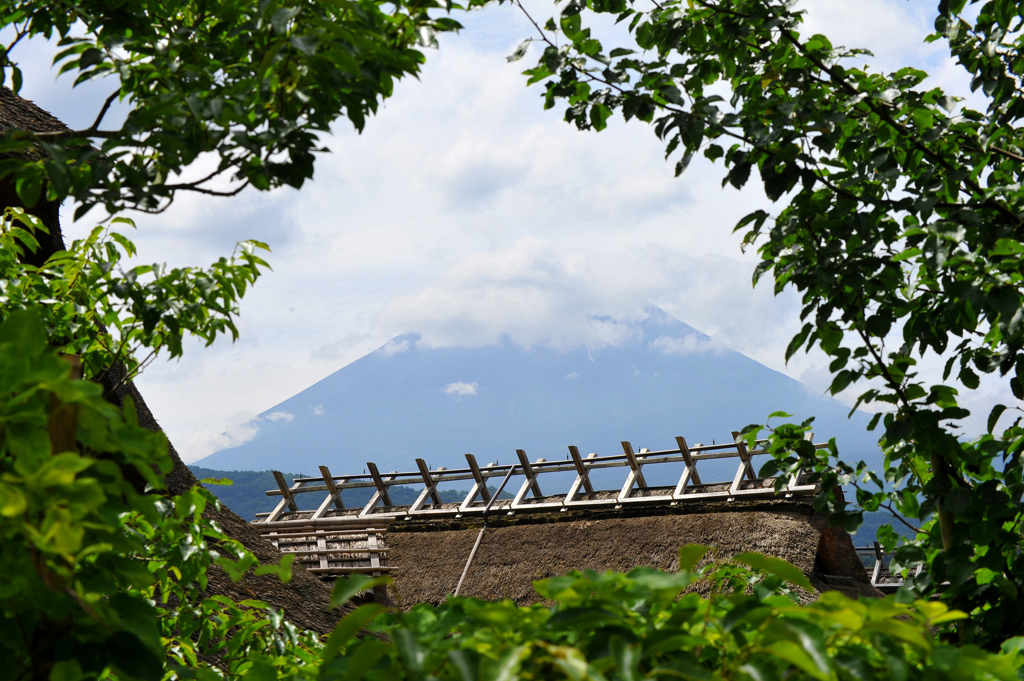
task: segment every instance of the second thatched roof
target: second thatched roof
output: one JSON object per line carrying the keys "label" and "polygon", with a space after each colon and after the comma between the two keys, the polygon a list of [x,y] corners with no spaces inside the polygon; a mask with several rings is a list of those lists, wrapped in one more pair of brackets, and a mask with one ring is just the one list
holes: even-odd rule
{"label": "second thatched roof", "polygon": [[[846,531],[827,527],[827,516],[812,513],[806,504],[732,505],[729,510],[613,517],[535,517],[531,521],[487,527],[460,594],[489,600],[510,599],[523,606],[541,601],[532,582],[583,569],[625,571],[644,565],[670,571],[678,570],[678,549],[684,544],[712,545],[719,560],[747,551],[755,551],[787,560],[807,574],[817,591],[839,590],[853,597],[878,597]],[[395,567],[391,596],[400,605],[407,608],[419,602],[439,603],[453,593],[479,532],[479,527],[410,526],[404,529],[399,522],[388,529],[387,543],[390,548],[388,564]],[[815,594],[803,594],[809,600]]]}

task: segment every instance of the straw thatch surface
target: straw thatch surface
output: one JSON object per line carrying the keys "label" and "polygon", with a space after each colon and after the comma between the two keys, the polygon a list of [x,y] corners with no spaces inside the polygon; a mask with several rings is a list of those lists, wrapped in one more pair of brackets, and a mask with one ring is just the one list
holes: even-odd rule
{"label": "straw thatch surface", "polygon": [[[285,618],[298,626],[323,634],[330,633],[340,616],[351,609],[348,605],[331,612],[329,605],[331,587],[307,572],[297,562],[293,564],[293,579],[287,586],[274,575],[256,576],[250,571],[240,583],[236,584],[219,568],[214,567],[209,570],[209,593],[223,595],[237,601],[254,598],[265,601],[277,609],[284,611]],[[263,563],[278,563],[282,554],[260,535],[257,529],[226,507],[222,507],[219,513],[207,513],[208,517],[215,519],[229,536],[241,542]]]}
{"label": "straw thatch surface", "polygon": [[[30,101],[21,97],[5,86],[0,86],[0,134],[10,130],[21,130],[35,132],[61,132],[69,130],[62,122]],[[59,223],[59,204],[41,198],[29,212],[40,218],[49,231],[49,235],[41,233],[36,235],[41,247],[40,252],[33,254],[26,254],[25,262],[40,267],[52,253],[65,249]],[[8,179],[0,180],[0,211],[10,206],[22,206],[21,202],[17,195],[13,183]],[[33,147],[26,151],[17,152],[23,158],[41,158],[42,153],[39,148]]]}
{"label": "straw thatch surface", "polygon": [[6,86],[0,86],[0,130],[5,131],[9,129],[37,132],[60,132],[69,131],[68,127],[57,118],[41,108],[31,101],[21,97]]}
{"label": "straw thatch surface", "polygon": [[[871,585],[862,563],[857,558],[850,538],[842,529],[826,531],[827,541],[821,542],[827,518],[800,510],[742,510],[674,515],[610,518],[488,527],[460,594],[489,600],[509,598],[522,605],[541,601],[531,582],[581,569],[627,571],[642,565],[671,571],[678,569],[678,547],[693,543],[716,546],[719,559],[753,550],[789,561],[809,575],[818,590],[841,590],[852,596],[881,596]],[[454,591],[480,528],[468,528],[430,532],[388,532],[389,564],[398,568],[393,577],[392,596],[405,608],[419,602],[439,603]]]}

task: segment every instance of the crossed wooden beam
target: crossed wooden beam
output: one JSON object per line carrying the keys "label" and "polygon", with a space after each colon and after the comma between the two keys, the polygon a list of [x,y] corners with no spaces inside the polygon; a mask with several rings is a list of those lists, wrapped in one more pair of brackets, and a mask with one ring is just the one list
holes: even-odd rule
{"label": "crossed wooden beam", "polygon": [[[635,450],[630,442],[622,441],[623,455],[603,456],[591,453],[583,457],[576,446],[569,446],[568,461],[549,461],[539,458],[531,462],[523,449],[516,449],[518,464],[500,466],[492,462],[481,467],[473,454],[465,454],[467,468],[451,470],[441,467],[431,470],[424,459],[416,459],[417,471],[381,474],[375,462],[367,462],[368,475],[333,476],[327,466],[319,466],[321,477],[295,479],[290,487],[281,472],[273,472],[279,489],[266,492],[270,496],[279,495],[283,498],[272,512],[263,515],[267,523],[277,522],[283,515],[299,511],[295,496],[302,493],[327,491],[327,496],[308,520],[328,519],[332,506],[347,517],[368,517],[479,513],[494,506],[509,512],[557,508],[621,506],[625,504],[665,502],[673,504],[701,499],[732,499],[744,496],[775,496],[774,484],[769,488],[759,484],[750,459],[757,454],[765,454],[765,450],[750,450],[739,432],[734,431],[732,443],[708,446],[698,443],[690,447],[683,436],[675,437],[677,449],[653,451],[646,449]],[[712,489],[702,481],[696,466],[703,459],[739,458],[738,467],[732,480],[711,485],[729,485],[724,489]],[[675,487],[651,487],[645,478],[644,466],[681,461],[684,469]],[[625,482],[617,493],[596,491],[590,477],[593,469],[628,467]],[[524,482],[511,501],[497,503],[487,485],[488,479],[503,476],[523,475]],[[575,471],[575,480],[565,494],[544,496],[539,481],[541,474]],[[469,479],[473,485],[458,506],[442,503],[438,484]],[[410,507],[395,506],[389,492],[391,485],[422,482],[424,488]],[[373,488],[370,500],[355,514],[345,507],[342,497],[343,489]],[[790,478],[781,493],[788,495],[809,493],[816,489],[816,485],[799,485],[795,476]]]}

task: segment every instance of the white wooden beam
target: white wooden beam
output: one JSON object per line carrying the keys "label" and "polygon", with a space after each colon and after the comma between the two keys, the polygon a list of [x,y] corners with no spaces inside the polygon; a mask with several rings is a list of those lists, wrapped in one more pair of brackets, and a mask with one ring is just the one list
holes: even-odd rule
{"label": "white wooden beam", "polygon": [[[543,494],[536,479],[536,475],[530,463],[524,450],[517,449],[516,452],[522,466],[526,480],[526,484],[532,491],[535,497],[540,498]],[[544,460],[539,458],[538,463]]]}
{"label": "white wooden beam", "polygon": [[328,494],[315,513],[313,514],[312,519],[317,519],[324,516],[332,503],[340,510],[345,509],[340,492],[335,485],[333,478],[327,466],[318,466],[321,472],[326,486],[328,487]]}
{"label": "white wooden beam", "polygon": [[[594,493],[594,488],[589,478],[589,474],[584,464],[577,447],[575,446],[569,446],[570,455],[577,470],[578,475],[577,480],[581,482],[583,487],[587,493]],[[587,456],[590,458],[597,456],[593,453]]]}
{"label": "white wooden beam", "polygon": [[383,501],[385,506],[394,506],[390,498],[388,488],[384,483],[375,463],[371,462],[367,462],[367,467],[369,471],[380,496]]}
{"label": "white wooden beam", "polygon": [[[696,463],[694,460],[684,437],[677,435],[676,441],[685,464],[686,468],[691,471],[689,478],[693,484],[702,484],[698,471],[696,469]],[[699,442],[697,446],[701,446]]]}
{"label": "white wooden beam", "polygon": [[635,483],[640,489],[646,489],[647,485],[642,472],[641,467],[633,451],[631,444],[627,441],[622,441],[621,444],[626,456],[627,461],[630,469],[625,482],[618,496],[618,500],[621,501],[628,498]]}
{"label": "white wooden beam", "polygon": [[486,481],[482,473],[474,455],[467,453],[466,458],[475,482],[475,484],[467,494],[463,502],[460,506],[460,510],[464,510],[470,508],[475,499],[479,495],[484,503],[490,501],[490,493],[487,488]]}

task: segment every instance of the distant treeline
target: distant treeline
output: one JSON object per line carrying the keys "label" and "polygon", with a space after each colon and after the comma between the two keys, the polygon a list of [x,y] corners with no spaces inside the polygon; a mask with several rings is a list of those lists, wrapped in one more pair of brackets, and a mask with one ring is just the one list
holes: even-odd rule
{"label": "distant treeline", "polygon": [[[887,524],[891,525],[897,534],[905,538],[911,538],[915,535],[906,525],[894,518],[892,514],[886,511],[877,511],[863,513],[864,521],[857,531],[851,535],[856,546],[872,545],[877,535],[878,527]],[[912,526],[921,524],[911,520]]]}
{"label": "distant treeline", "polygon": [[[230,485],[210,484],[206,485],[222,502],[246,520],[255,520],[257,513],[271,511],[280,500],[279,496],[267,497],[266,490],[277,489],[277,484],[271,471],[227,471],[207,469],[197,466],[188,466],[200,480],[213,478],[233,481]],[[421,488],[406,486],[391,486],[389,492],[392,502],[398,505],[412,504],[421,492]],[[375,491],[371,488],[346,489],[342,493],[342,499],[347,507],[363,507]],[[326,496],[326,492],[298,494],[295,499],[301,510],[315,510]],[[443,502],[456,502],[464,500],[468,490],[450,490],[438,490]],[[284,477],[289,485],[298,477],[312,477],[301,473],[285,473]],[[512,498],[508,492],[503,491],[499,498]],[[488,487],[493,492],[496,488],[492,485]]]}

